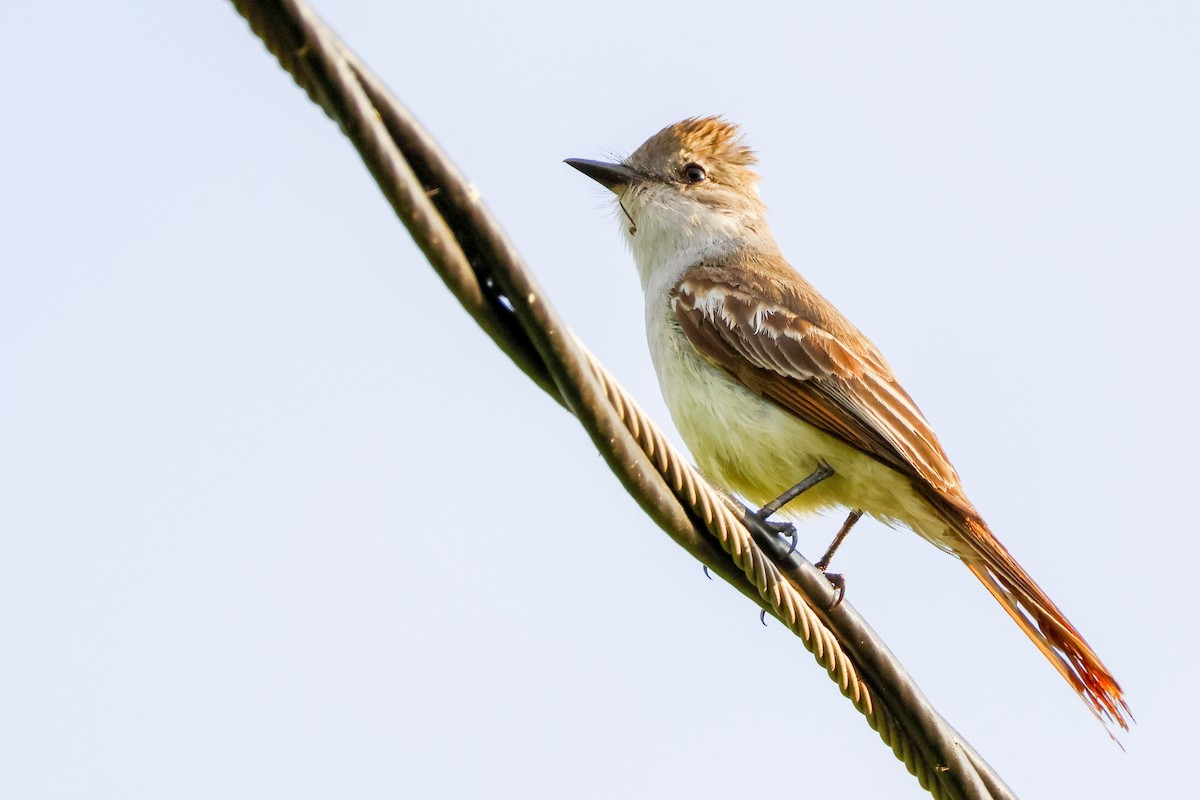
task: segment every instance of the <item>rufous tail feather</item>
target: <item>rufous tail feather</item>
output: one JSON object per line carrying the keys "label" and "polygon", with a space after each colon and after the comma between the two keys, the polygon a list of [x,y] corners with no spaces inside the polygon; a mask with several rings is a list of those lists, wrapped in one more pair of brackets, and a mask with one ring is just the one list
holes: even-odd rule
{"label": "rufous tail feather", "polygon": [[1104,723],[1112,722],[1127,730],[1132,717],[1119,684],[1081,635],[1049,598],[992,534],[981,520],[959,517],[953,526],[962,535],[966,546],[960,554],[968,567],[1087,704],[1095,716]]}

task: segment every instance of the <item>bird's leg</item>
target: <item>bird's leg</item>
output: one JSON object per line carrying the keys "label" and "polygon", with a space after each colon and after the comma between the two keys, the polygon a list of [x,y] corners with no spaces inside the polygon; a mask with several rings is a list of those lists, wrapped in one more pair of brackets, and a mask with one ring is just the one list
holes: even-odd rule
{"label": "bird's leg", "polygon": [[817,569],[821,570],[836,590],[836,598],[830,610],[837,607],[845,596],[845,579],[841,574],[831,573],[827,571],[833,555],[840,546],[852,528],[862,516],[863,512],[859,508],[851,511],[849,515],[843,524],[825,553],[814,565]]}
{"label": "bird's leg", "polygon": [[807,477],[758,510],[755,515],[764,521],[801,494],[834,474],[834,470],[826,464],[820,462],[816,469]]}
{"label": "bird's leg", "polygon": [[861,517],[863,513],[861,510],[855,509],[849,515],[843,524],[825,553],[818,562],[813,565],[823,572],[827,570],[833,556],[844,540],[852,528]]}
{"label": "bird's leg", "polygon": [[834,474],[834,470],[826,464],[820,462],[816,469],[808,476],[757,511],[753,515],[780,535],[787,536],[791,539],[791,547],[789,551],[789,555],[795,550],[797,542],[797,533],[794,525],[786,522],[770,522],[768,518],[801,494]]}

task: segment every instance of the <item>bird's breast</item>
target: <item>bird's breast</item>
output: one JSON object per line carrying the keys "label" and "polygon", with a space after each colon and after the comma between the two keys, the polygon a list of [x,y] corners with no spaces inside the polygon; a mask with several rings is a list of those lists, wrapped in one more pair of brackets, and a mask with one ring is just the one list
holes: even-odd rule
{"label": "bird's breast", "polygon": [[700,468],[720,485],[762,505],[816,469],[818,459],[828,454],[828,436],[751,391],[726,372],[703,359],[682,333],[669,300],[665,307],[648,311],[647,322],[648,341],[663,397],[676,426]]}

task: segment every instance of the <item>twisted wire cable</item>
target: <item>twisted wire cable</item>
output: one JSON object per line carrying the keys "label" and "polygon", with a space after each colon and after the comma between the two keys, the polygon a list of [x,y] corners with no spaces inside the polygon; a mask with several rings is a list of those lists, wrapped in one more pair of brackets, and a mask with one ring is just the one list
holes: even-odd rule
{"label": "twisted wire cable", "polygon": [[581,343],[577,342],[594,373],[601,382],[614,409],[672,489],[697,515],[739,565],[751,578],[769,604],[772,613],[797,634],[846,695],[862,713],[873,719],[877,713],[868,687],[861,681],[853,664],[829,629],[817,618],[806,597],[782,575],[776,566],[755,544],[749,531],[726,498],[716,492],[680,455],[628,394]]}
{"label": "twisted wire cable", "polygon": [[770,606],[769,610],[801,640],[846,696],[926,790],[936,797],[948,796],[936,778],[936,772],[948,765],[933,765],[921,754],[884,706],[873,703],[871,689],[859,676],[854,664],[830,630],[817,616],[808,597],[789,581],[755,543],[744,522],[746,509],[735,510],[729,499],[717,491],[679,454],[645,413],[581,342],[576,343],[604,387],[609,401],[673,490],[700,518],[734,560],[752,579]]}
{"label": "twisted wire cable", "polygon": [[351,139],[391,205],[433,267],[475,321],[536,384],[575,414],[632,496],[674,540],[791,629],[924,788],[937,798],[1008,798],[1014,796],[980,756],[938,716],[885,647],[847,604],[827,612],[832,590],[810,563],[784,549],[765,527],[745,519],[746,509],[714,489],[680,456],[624,390],[558,320],[512,246],[471,187],[410,115],[301,0],[233,0],[233,4],[293,78]]}

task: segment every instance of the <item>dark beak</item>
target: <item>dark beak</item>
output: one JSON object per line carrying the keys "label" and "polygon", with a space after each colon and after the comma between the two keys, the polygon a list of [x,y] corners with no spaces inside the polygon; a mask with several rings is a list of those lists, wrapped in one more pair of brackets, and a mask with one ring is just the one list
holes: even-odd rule
{"label": "dark beak", "polygon": [[639,173],[623,165],[586,159],[568,158],[565,162],[609,189],[615,191],[621,188],[641,183],[644,179]]}

